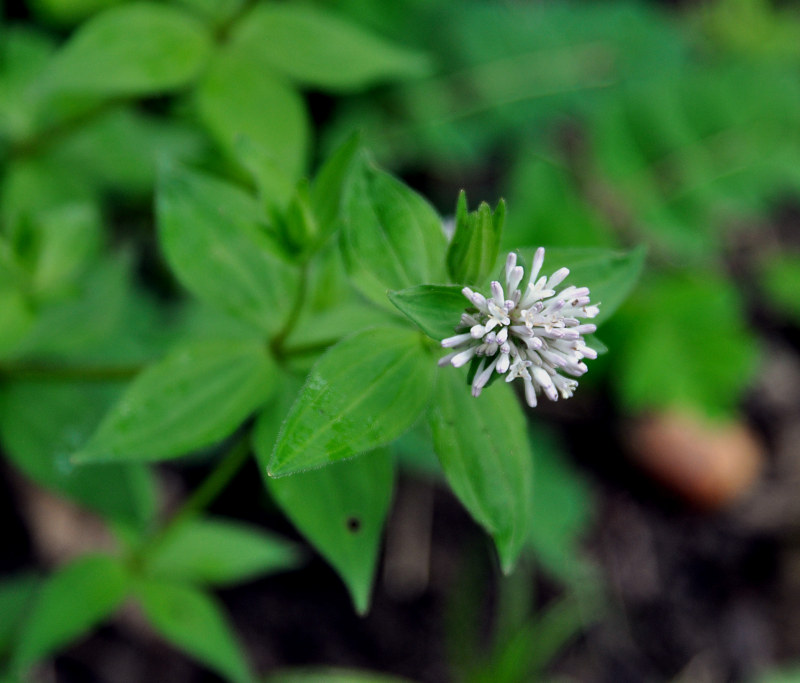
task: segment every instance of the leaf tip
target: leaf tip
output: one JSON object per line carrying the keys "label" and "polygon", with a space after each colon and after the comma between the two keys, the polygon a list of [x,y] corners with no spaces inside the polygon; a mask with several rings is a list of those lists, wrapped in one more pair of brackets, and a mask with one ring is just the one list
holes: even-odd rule
{"label": "leaf tip", "polygon": [[349,587],[354,608],[358,616],[362,618],[366,617],[369,611],[371,601],[370,599],[371,587],[368,585],[363,588],[354,586]]}

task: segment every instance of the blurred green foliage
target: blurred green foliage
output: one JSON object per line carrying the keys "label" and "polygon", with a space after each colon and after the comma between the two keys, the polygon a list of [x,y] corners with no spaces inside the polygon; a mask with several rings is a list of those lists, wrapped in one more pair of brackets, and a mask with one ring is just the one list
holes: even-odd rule
{"label": "blurred green foliage", "polygon": [[[119,554],[81,557],[42,580],[23,575],[0,582],[0,670],[19,676],[108,617],[125,596],[133,596],[161,636],[230,680],[254,680],[248,662],[210,588],[294,567],[300,558],[292,545],[264,530],[199,514],[248,453],[251,435],[240,425],[256,412],[252,444],[261,468],[297,470],[372,450],[366,457],[266,483],[271,499],[343,578],[359,611],[367,610],[395,475],[390,452],[402,468],[444,480],[497,544],[505,570],[530,552],[544,571],[567,586],[565,598],[542,613],[500,608],[491,647],[459,672],[463,680],[522,681],[541,676],[547,662],[584,624],[599,581],[579,542],[593,520],[592,494],[557,440],[518,408],[502,383],[475,403],[455,374],[432,379],[433,357],[398,309],[428,332],[440,330],[447,310],[456,308],[453,284],[486,280],[499,250],[548,245],[548,268],[565,265],[602,300],[600,335],[612,351],[599,364],[622,412],[685,407],[734,418],[758,367],[759,336],[748,324],[747,303],[758,297],[782,324],[798,326],[800,243],[776,238],[771,219],[781,207],[796,207],[800,186],[800,16],[795,8],[761,0],[722,0],[676,11],[631,0],[544,3],[346,0],[302,4],[241,0],[30,0],[30,20],[0,23],[0,435],[6,460],[27,479],[103,516],[119,537]],[[172,522],[157,513],[157,471],[144,463],[189,454],[222,463]],[[507,216],[483,203],[473,215],[457,210],[457,238],[448,249],[439,227],[461,186],[480,201],[506,191]],[[747,258],[754,282],[732,275],[731,256],[743,234],[757,249]],[[428,181],[429,200],[362,156],[363,146],[385,167]],[[505,581],[508,603],[530,604],[521,587],[532,576],[526,565]],[[325,348],[376,323],[383,327],[351,337],[319,360]],[[463,603],[465,619],[477,620],[476,599]],[[452,398],[428,412],[430,393]],[[482,651],[465,635],[455,650]],[[342,671],[329,680],[374,680]],[[385,423],[370,421],[376,406],[384,406]],[[388,370],[372,378],[366,358]],[[295,676],[324,681],[320,672]]]}

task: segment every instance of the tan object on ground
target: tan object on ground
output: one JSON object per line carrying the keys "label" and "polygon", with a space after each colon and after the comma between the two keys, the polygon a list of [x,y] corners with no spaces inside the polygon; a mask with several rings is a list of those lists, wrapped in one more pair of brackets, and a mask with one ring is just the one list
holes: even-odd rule
{"label": "tan object on ground", "polygon": [[695,506],[705,509],[718,509],[741,497],[757,480],[765,460],[764,447],[748,427],[740,422],[715,422],[687,412],[664,412],[641,418],[632,424],[626,436],[630,451],[635,461],[667,488]]}

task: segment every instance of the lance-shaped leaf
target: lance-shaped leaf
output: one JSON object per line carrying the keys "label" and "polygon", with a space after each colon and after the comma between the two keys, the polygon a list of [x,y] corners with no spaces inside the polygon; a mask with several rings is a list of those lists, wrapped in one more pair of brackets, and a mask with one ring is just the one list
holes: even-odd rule
{"label": "lance-shaped leaf", "polygon": [[176,8],[161,4],[146,2],[136,2],[112,8],[96,16],[81,26],[57,55],[45,80],[46,86],[53,90],[112,96],[153,94],[166,91],[190,82],[203,66],[210,52],[211,45],[210,36],[200,22]]}
{"label": "lance-shaped leaf", "polygon": [[455,494],[470,513],[493,537],[505,572],[511,571],[527,538],[531,506],[533,461],[523,413],[511,388],[504,383],[498,383],[474,399],[464,383],[462,374],[449,368],[440,373],[436,400],[430,415],[435,449],[447,479]]}
{"label": "lance-shaped leaf", "polygon": [[328,159],[318,172],[311,186],[311,205],[320,228],[320,242],[339,228],[345,187],[350,173],[353,169],[360,144],[360,138],[359,134],[354,134],[339,147]]}
{"label": "lance-shaped leaf", "polygon": [[125,596],[128,584],[128,577],[123,567],[114,558],[99,555],[82,557],[70,564],[59,569],[44,584],[21,631],[18,645],[13,660],[13,666],[21,673],[36,661],[46,657],[89,631],[113,612]]}
{"label": "lance-shaped leaf", "polygon": [[313,367],[304,386],[284,423],[269,465],[269,475],[280,476],[315,468],[354,456],[390,442],[411,426],[427,404],[433,384],[435,366],[423,346],[422,340],[416,332],[394,327],[384,327],[364,330],[345,339],[325,353]]}
{"label": "lance-shaped leaf", "polygon": [[272,246],[259,227],[259,216],[255,200],[231,184],[177,167],[170,166],[162,170],[157,199],[157,212],[160,242],[170,266],[177,277],[192,293],[209,304],[228,312],[266,332],[276,330],[284,319],[292,300],[297,277],[296,271],[275,255]]}
{"label": "lance-shaped leaf", "polygon": [[383,448],[356,459],[288,477],[267,480],[268,487],[277,504],[303,534],[337,571],[349,589],[356,610],[363,615],[368,608],[383,527],[392,497],[394,474],[391,458]]}
{"label": "lance-shaped leaf", "polygon": [[480,285],[490,275],[496,261],[505,218],[505,202],[501,199],[494,212],[486,202],[481,203],[476,211],[468,212],[466,196],[463,190],[458,197],[456,213],[456,226],[454,235],[447,253],[447,265],[452,281],[466,285]]}
{"label": "lance-shaped leaf", "polygon": [[229,46],[217,55],[198,87],[196,96],[199,114],[209,131],[229,156],[247,165],[253,161],[248,150],[240,147],[239,140],[246,136],[263,157],[273,161],[277,169],[293,183],[299,178],[306,164],[309,134],[308,116],[303,98],[282,80],[263,68],[248,55]]}
{"label": "lance-shaped leaf", "polygon": [[382,80],[419,76],[428,70],[428,61],[424,56],[395,45],[320,7],[283,4],[260,4],[239,23],[231,40],[237,49],[245,50],[262,70],[276,70],[301,83],[332,90],[354,90]]}
{"label": "lance-shaped leaf", "polygon": [[421,284],[447,281],[444,265],[446,243],[440,219],[433,207],[423,198],[404,184],[384,171],[362,162],[350,175],[346,190],[347,196],[343,213],[343,245],[348,268],[355,283],[366,296],[380,303],[385,303],[386,289],[401,289]]}
{"label": "lance-shaped leaf", "polygon": [[232,520],[205,517],[190,520],[176,527],[151,550],[144,562],[145,570],[148,575],[179,581],[208,585],[227,585],[255,578],[261,575],[295,567],[299,563],[300,553],[295,545],[262,529]]}
{"label": "lance-shaped leaf", "polygon": [[237,683],[249,683],[253,679],[237,639],[221,608],[211,596],[196,588],[182,584],[142,579],[135,584],[135,593],[150,624],[170,643],[220,674],[227,680]]}
{"label": "lance-shaped leaf", "polygon": [[[573,285],[590,289],[592,303],[600,303],[600,314],[592,322],[601,323],[608,319],[611,315],[630,294],[638,281],[644,266],[646,250],[643,246],[626,252],[601,248],[554,248],[546,248],[545,260],[542,273],[552,273],[562,267],[567,267],[571,272],[562,286]],[[521,254],[530,264],[535,249],[520,249]]]}
{"label": "lance-shaped leaf", "polygon": [[471,304],[462,293],[462,287],[455,285],[419,285],[407,289],[388,292],[388,297],[393,304],[429,336],[436,340],[440,340],[453,335],[455,328],[460,322],[461,315]]}
{"label": "lance-shaped leaf", "polygon": [[264,348],[256,342],[229,340],[198,343],[178,349],[140,374],[106,416],[90,440],[72,459],[76,463],[131,460],[142,461],[161,460],[176,457],[215,443],[232,433],[253,410],[271,394],[273,365]]}

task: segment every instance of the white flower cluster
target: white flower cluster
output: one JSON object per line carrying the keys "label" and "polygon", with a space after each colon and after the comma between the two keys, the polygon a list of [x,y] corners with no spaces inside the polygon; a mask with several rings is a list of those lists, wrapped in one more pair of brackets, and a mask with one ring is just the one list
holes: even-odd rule
{"label": "white flower cluster", "polygon": [[587,371],[583,358],[596,359],[597,352],[586,345],[583,335],[593,333],[597,327],[590,323],[581,324],[578,318],[594,318],[599,312],[598,305],[590,305],[589,288],[568,286],[556,295],[555,288],[569,275],[569,269],[561,268],[548,278],[543,276],[537,280],[544,258],[544,247],[535,252],[528,283],[523,292],[520,288],[525,269],[517,265],[516,253],[509,253],[505,267],[505,288],[497,281],[491,282],[491,296],[487,298],[466,286],[462,291],[473,307],[464,312],[456,329],[459,333],[442,341],[442,347],[454,349],[438,363],[460,367],[477,357],[481,357],[472,384],[472,395],[478,397],[494,372],[505,375],[506,383],[520,377],[524,381],[526,402],[532,407],[536,406],[538,393],[543,392],[551,401],[572,396],[578,382],[561,374],[579,377]]}

